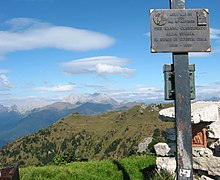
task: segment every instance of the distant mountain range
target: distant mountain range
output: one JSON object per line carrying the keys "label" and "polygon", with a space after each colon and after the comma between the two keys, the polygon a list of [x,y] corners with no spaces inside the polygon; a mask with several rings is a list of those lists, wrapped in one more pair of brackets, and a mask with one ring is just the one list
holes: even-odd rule
{"label": "distant mountain range", "polygon": [[[20,137],[37,131],[43,128],[45,128],[71,113],[78,113],[87,115],[98,114],[110,111],[114,111],[126,109],[136,103],[121,103],[104,94],[94,93],[96,94],[80,95],[69,95],[62,100],[65,102],[58,102],[46,105],[38,108],[34,108],[33,104],[28,108],[24,111],[25,107],[20,104],[18,105],[16,104],[10,107],[6,107],[0,104],[0,147],[7,143],[12,141]],[[39,106],[39,101],[36,105]],[[27,105],[26,101],[24,105]]]}
{"label": "distant mountain range", "polygon": [[[112,98],[108,95],[100,93],[95,93],[93,94],[73,94],[67,95],[61,98],[62,97],[60,97],[56,99],[47,99],[37,98],[29,97],[31,98],[22,99],[4,100],[4,102],[5,103],[1,104],[8,108],[9,111],[16,111],[22,114],[25,114],[30,111],[37,108],[41,108],[54,103],[59,102],[64,102],[74,104],[82,104],[87,102],[94,103],[118,105],[121,103],[117,101]],[[1,110],[1,106],[0,108]]]}

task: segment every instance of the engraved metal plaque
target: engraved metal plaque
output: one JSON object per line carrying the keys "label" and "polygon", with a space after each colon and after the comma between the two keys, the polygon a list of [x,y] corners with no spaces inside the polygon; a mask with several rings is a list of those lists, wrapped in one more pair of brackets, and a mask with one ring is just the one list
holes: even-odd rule
{"label": "engraved metal plaque", "polygon": [[150,24],[151,46],[151,52],[211,52],[210,39],[209,13],[207,9],[160,9],[156,10],[150,10]]}

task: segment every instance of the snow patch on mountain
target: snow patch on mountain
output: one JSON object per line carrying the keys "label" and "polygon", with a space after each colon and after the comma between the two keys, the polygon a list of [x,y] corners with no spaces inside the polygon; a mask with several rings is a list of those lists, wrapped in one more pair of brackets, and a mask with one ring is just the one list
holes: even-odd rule
{"label": "snow patch on mountain", "polygon": [[82,103],[80,104],[88,102],[91,103],[98,103],[105,104],[118,105],[119,103],[119,102],[115,100],[108,95],[99,93],[95,93],[93,94],[72,94],[65,97],[64,97],[63,101],[66,102],[73,103],[71,104]]}
{"label": "snow patch on mountain", "polygon": [[30,111],[35,108],[40,108],[50,104],[50,102],[46,100],[42,99],[34,98],[29,98],[25,99],[16,99],[5,101],[3,103],[4,106],[8,107],[8,111],[14,111],[18,112],[22,114],[24,114],[29,111]]}

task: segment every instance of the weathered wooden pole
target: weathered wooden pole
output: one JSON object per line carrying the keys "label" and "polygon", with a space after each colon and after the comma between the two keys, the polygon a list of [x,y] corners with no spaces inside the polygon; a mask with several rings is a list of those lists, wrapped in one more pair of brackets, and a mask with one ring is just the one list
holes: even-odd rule
{"label": "weathered wooden pole", "polygon": [[[191,110],[190,91],[189,68],[188,52],[184,52],[180,53],[176,52],[172,53],[174,70],[175,97],[175,116],[176,122],[175,120],[176,134],[176,159],[177,169],[176,167],[177,180],[193,180],[192,165],[192,139],[191,116]],[[185,0],[170,0],[170,9],[185,9]]]}

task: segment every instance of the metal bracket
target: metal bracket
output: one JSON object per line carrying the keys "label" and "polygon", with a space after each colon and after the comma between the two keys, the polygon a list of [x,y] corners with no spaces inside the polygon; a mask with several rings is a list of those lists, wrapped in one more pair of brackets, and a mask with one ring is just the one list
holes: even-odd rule
{"label": "metal bracket", "polygon": [[[163,68],[164,78],[165,82],[164,89],[164,96],[165,100],[175,100],[175,88],[174,73],[175,73],[173,64],[169,65],[165,64]],[[195,64],[191,64],[190,66],[189,64],[189,68],[190,86],[190,92],[191,96],[190,98],[191,100],[195,99]]]}

